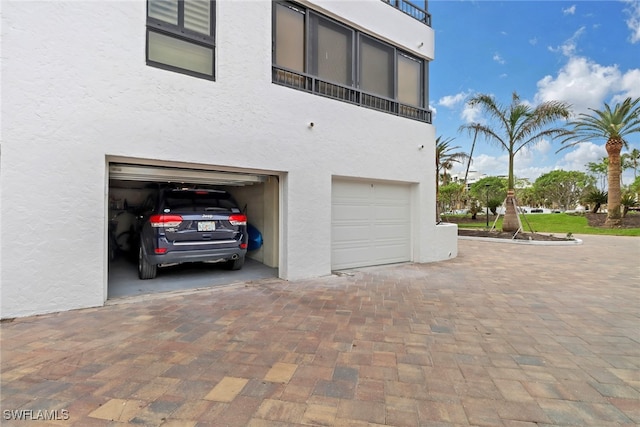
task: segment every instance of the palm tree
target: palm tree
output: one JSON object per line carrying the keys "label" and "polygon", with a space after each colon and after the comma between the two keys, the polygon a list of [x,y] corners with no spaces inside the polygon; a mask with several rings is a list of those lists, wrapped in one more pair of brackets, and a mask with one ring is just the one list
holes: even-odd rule
{"label": "palm tree", "polygon": [[637,173],[638,167],[640,163],[640,150],[635,148],[629,153],[622,154],[623,162],[623,167],[629,168],[633,169],[634,173],[634,179],[637,178]]}
{"label": "palm tree", "polygon": [[608,156],[608,184],[607,217],[605,227],[619,227],[622,221],[621,208],[621,150],[628,145],[624,137],[632,133],[640,132],[640,97],[633,100],[629,97],[621,103],[616,104],[613,110],[605,102],[603,110],[590,109],[592,114],[582,113],[574,120],[569,123],[573,127],[573,131],[562,143],[567,143],[561,150],[586,141],[602,139],[606,140],[605,146]]}
{"label": "palm tree", "polygon": [[[436,150],[435,154],[436,170],[436,198],[438,198],[440,176],[441,170],[443,184],[448,184],[447,171],[452,169],[454,163],[460,163],[469,157],[465,152],[453,152],[461,148],[458,146],[451,146],[450,144],[454,138],[448,138],[444,139],[441,135],[436,138]],[[436,199],[436,216],[438,221],[440,220],[439,209],[439,201]]]}
{"label": "palm tree", "polygon": [[609,160],[605,156],[599,163],[595,162],[590,162],[586,165],[588,170],[594,177],[600,181],[600,189],[604,191],[606,185],[608,166]]}
{"label": "palm tree", "polygon": [[490,142],[495,143],[507,152],[509,160],[508,171],[508,190],[506,200],[506,210],[503,222],[503,231],[517,231],[520,227],[519,218],[516,211],[515,198],[514,157],[521,149],[546,137],[553,139],[554,137],[567,135],[568,131],[561,127],[551,127],[552,123],[559,119],[567,119],[570,115],[570,105],[557,101],[546,101],[535,107],[521,101],[518,95],[514,91],[510,106],[502,106],[490,95],[480,94],[471,98],[468,102],[471,107],[480,107],[491,118],[495,120],[495,128],[489,125],[475,123],[463,126],[462,129],[476,130]]}

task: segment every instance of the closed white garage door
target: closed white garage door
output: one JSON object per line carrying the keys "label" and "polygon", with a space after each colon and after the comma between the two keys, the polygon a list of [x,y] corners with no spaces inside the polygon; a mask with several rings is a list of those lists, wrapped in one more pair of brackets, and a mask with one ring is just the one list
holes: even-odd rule
{"label": "closed white garage door", "polygon": [[334,179],[332,183],[332,270],[410,261],[411,257],[411,232],[410,185],[383,183],[379,182],[342,180]]}

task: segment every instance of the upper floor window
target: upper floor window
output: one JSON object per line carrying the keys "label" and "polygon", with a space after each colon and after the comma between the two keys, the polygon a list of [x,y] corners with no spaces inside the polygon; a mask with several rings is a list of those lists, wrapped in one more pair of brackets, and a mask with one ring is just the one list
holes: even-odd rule
{"label": "upper floor window", "polygon": [[410,55],[391,45],[303,7],[287,2],[274,2],[273,59],[274,64],[273,81],[276,83],[422,121],[430,122],[431,116],[428,110],[427,89],[427,61]]}
{"label": "upper floor window", "polygon": [[397,95],[399,101],[408,105],[419,106],[425,101],[419,98],[425,93],[424,86],[424,63],[415,58],[398,52],[397,59],[398,86]]}
{"label": "upper floor window", "polygon": [[388,98],[394,98],[395,74],[395,54],[394,49],[390,46],[369,37],[361,35],[359,44],[360,52],[360,87],[366,92]]}
{"label": "upper floor window", "polygon": [[147,0],[147,19],[146,60],[148,65],[208,79],[214,79],[214,52],[215,2],[211,0]]}
{"label": "upper floor window", "polygon": [[353,69],[353,56],[354,31],[335,22],[311,12],[309,22],[309,39],[308,48],[309,72],[322,79],[348,86],[353,86],[354,82]]}
{"label": "upper floor window", "polygon": [[279,3],[275,3],[275,12],[274,41],[275,45],[274,50],[274,62],[289,69],[301,72],[305,71],[305,11],[294,7],[289,7]]}

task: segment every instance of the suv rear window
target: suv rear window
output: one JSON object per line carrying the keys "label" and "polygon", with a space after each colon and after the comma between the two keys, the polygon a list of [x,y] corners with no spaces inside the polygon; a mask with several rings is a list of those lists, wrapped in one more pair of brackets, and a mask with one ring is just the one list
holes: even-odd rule
{"label": "suv rear window", "polygon": [[237,206],[231,195],[225,192],[209,191],[170,191],[165,194],[164,203],[164,207],[173,210],[177,210],[186,208],[197,209],[213,209],[228,210],[237,209]]}

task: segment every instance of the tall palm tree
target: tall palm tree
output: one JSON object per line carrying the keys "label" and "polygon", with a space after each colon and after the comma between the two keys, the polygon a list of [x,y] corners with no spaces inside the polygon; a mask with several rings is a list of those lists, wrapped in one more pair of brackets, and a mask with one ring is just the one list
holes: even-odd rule
{"label": "tall palm tree", "polygon": [[569,123],[573,128],[573,132],[561,142],[568,143],[561,150],[575,145],[582,142],[601,139],[606,140],[605,147],[609,160],[607,173],[608,179],[607,219],[604,226],[611,227],[620,227],[622,219],[621,204],[621,150],[628,145],[624,137],[632,133],[640,132],[640,97],[633,100],[630,96],[621,103],[617,103],[613,110],[605,102],[603,110],[590,109],[592,114],[582,113],[574,120]]}
{"label": "tall palm tree", "polygon": [[[436,197],[438,200],[439,184],[442,170],[442,180],[444,184],[448,183],[447,172],[452,168],[454,163],[460,163],[469,157],[465,152],[454,152],[462,147],[450,145],[454,138],[444,138],[441,136],[436,137],[436,151],[435,155],[436,169]],[[439,209],[439,201],[436,199],[436,217],[438,221],[440,220]]]}
{"label": "tall palm tree", "polygon": [[508,153],[508,189],[506,201],[506,210],[503,222],[503,231],[517,231],[520,226],[515,204],[515,193],[514,160],[515,156],[521,149],[546,137],[552,139],[556,137],[565,135],[569,132],[562,127],[553,127],[552,124],[559,119],[567,119],[570,115],[570,105],[557,101],[546,101],[535,107],[521,101],[519,96],[514,91],[511,104],[507,106],[500,105],[491,95],[479,94],[471,98],[467,103],[472,107],[479,107],[487,114],[495,126],[475,123],[463,126],[462,129],[476,130],[490,142],[496,144]]}

